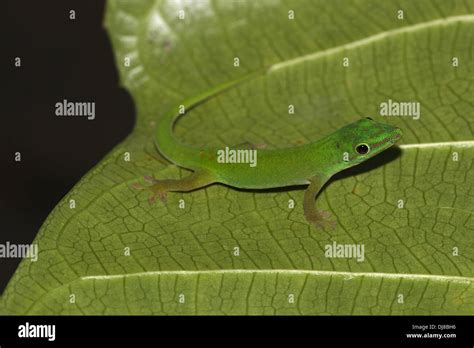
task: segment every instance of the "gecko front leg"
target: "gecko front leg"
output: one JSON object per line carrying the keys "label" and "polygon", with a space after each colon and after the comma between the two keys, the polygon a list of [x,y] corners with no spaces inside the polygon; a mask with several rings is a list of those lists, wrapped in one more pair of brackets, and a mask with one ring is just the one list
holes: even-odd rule
{"label": "gecko front leg", "polygon": [[334,228],[337,222],[328,220],[331,215],[330,212],[316,209],[315,200],[317,196],[324,184],[331,178],[324,175],[318,175],[309,179],[310,184],[306,190],[304,196],[303,209],[304,207],[304,213],[306,220],[315,226],[315,227],[323,229],[327,227]]}
{"label": "gecko front leg", "polygon": [[163,201],[165,201],[168,192],[187,192],[204,187],[216,182],[213,175],[209,172],[201,170],[197,170],[190,175],[181,179],[168,179],[160,180],[150,176],[146,176],[144,179],[152,184],[149,186],[144,186],[138,183],[133,184],[132,188],[139,190],[150,190],[152,194],[149,199],[150,204],[154,203],[158,197]]}

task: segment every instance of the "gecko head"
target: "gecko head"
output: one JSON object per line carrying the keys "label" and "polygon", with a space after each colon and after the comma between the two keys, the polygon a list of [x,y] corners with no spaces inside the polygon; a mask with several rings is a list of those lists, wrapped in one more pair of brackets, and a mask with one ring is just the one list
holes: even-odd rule
{"label": "gecko head", "polygon": [[375,121],[368,117],[350,124],[344,127],[342,132],[343,140],[343,145],[339,146],[345,153],[345,157],[346,167],[350,167],[357,164],[361,163],[387,149],[396,143],[401,138],[402,132],[400,128]]}

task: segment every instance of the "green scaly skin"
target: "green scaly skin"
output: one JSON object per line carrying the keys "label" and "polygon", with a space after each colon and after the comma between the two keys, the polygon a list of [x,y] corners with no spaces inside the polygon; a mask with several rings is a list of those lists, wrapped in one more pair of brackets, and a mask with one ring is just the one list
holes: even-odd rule
{"label": "green scaly skin", "polygon": [[[309,185],[305,193],[303,206],[306,219],[319,228],[334,226],[334,222],[328,221],[328,213],[319,211],[315,207],[315,199],[322,187],[334,174],[363,162],[389,148],[401,138],[401,129],[366,118],[356,121],[317,141],[304,145],[282,149],[257,149],[257,165],[253,168],[247,163],[218,163],[217,158],[217,148],[196,148],[180,142],[173,134],[174,124],[181,115],[177,106],[162,117],[158,124],[155,142],[159,152],[171,162],[179,166],[194,171],[191,175],[182,179],[159,180],[149,177],[145,178],[153,183],[148,188],[135,183],[134,188],[151,190],[153,193],[150,199],[151,204],[159,197],[164,200],[168,191],[186,192],[201,188],[214,183],[222,183],[233,187],[248,189],[266,189],[297,185]],[[183,103],[186,111],[213,95],[231,86],[219,86],[219,90],[210,90],[204,94]],[[368,145],[369,152],[363,154],[364,147],[357,147],[361,144]],[[243,149],[243,146],[228,146],[232,149]]]}

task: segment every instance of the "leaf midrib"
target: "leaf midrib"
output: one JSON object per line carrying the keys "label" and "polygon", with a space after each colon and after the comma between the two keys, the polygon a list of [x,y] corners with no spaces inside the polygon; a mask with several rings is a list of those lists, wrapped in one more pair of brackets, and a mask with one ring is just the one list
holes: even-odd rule
{"label": "leaf midrib", "polygon": [[414,32],[439,25],[445,25],[453,23],[466,21],[467,22],[474,21],[474,15],[460,15],[456,16],[451,16],[430,21],[423,22],[390,30],[380,32],[376,34],[354,41],[338,46],[332,47],[324,50],[311,53],[295,58],[274,64],[269,67],[270,72],[278,70],[292,65],[296,65],[309,60],[320,59],[318,58],[329,56],[333,54],[360,47],[367,45],[385,38],[399,35]]}
{"label": "leaf midrib", "polygon": [[134,277],[149,277],[166,275],[175,276],[214,275],[237,274],[278,274],[299,275],[331,276],[344,277],[344,280],[350,280],[357,277],[387,279],[398,279],[421,280],[440,282],[444,282],[449,281],[455,283],[470,284],[474,281],[474,277],[452,276],[444,275],[422,274],[391,273],[379,272],[353,272],[333,271],[311,270],[275,269],[266,270],[232,269],[221,269],[219,270],[196,270],[188,271],[184,270],[166,271],[159,271],[141,272],[121,274],[87,276],[79,278],[63,284],[40,296],[25,313],[29,314],[37,306],[42,299],[63,288],[77,282],[91,280],[103,280],[124,279]]}
{"label": "leaf midrib", "polygon": [[339,276],[348,277],[345,279],[351,279],[357,277],[382,278],[399,279],[397,278],[416,280],[450,281],[462,283],[471,283],[474,279],[473,277],[426,274],[391,273],[381,272],[358,272],[336,271],[308,270],[282,269],[257,270],[245,269],[220,269],[218,270],[191,270],[157,271],[130,273],[109,275],[99,275],[82,277],[78,280],[84,281],[89,280],[102,280],[117,279],[131,277],[153,276],[170,275],[197,275],[208,274],[212,275],[225,274],[279,274],[283,273],[292,274],[301,274],[321,276]]}

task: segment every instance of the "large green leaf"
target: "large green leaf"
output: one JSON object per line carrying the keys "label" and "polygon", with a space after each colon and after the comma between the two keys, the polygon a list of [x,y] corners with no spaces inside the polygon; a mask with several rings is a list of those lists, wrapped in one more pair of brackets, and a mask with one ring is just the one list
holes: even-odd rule
{"label": "large green leaf", "polygon": [[[40,252],[38,262],[23,261],[8,286],[2,298],[0,312],[12,314],[458,314],[474,314],[474,170],[474,84],[474,1],[269,1],[202,0],[186,2],[117,0],[108,2],[106,24],[114,47],[122,81],[135,99],[138,117],[135,131],[76,185],[52,212],[36,238]],[[332,212],[339,223],[334,231],[320,231],[306,224],[302,210],[302,190],[241,191],[217,184],[188,194],[170,194],[167,203],[147,204],[147,193],[138,193],[129,186],[151,172],[160,178],[179,177],[187,172],[157,161],[153,138],[155,122],[168,108],[212,88],[217,88],[216,94],[186,114],[176,127],[177,136],[190,144],[230,145],[249,141],[279,148],[311,141],[365,115],[403,128],[404,134],[402,150],[388,152],[332,181],[317,201],[319,206]],[[379,116],[379,104],[387,100],[421,102],[421,119]],[[365,261],[325,257],[325,246],[332,243],[365,245]],[[220,86],[262,69],[268,71],[219,94]],[[77,207],[70,210],[69,199],[75,199]],[[288,104],[295,106],[295,114],[288,114]],[[349,67],[342,66],[344,56],[349,58]],[[234,67],[234,57],[240,58],[240,67]],[[296,202],[295,208],[288,207],[290,198]],[[294,20],[288,18],[289,10],[294,10]],[[185,209],[179,208],[179,200],[184,199]],[[184,10],[184,20],[178,17],[180,9]],[[459,66],[453,66],[453,57],[458,58]],[[123,160],[127,151],[132,160]],[[128,56],[131,66],[123,64]],[[233,248],[241,248],[237,257]],[[123,253],[129,246],[130,256]]]}

